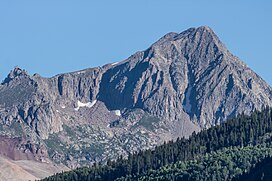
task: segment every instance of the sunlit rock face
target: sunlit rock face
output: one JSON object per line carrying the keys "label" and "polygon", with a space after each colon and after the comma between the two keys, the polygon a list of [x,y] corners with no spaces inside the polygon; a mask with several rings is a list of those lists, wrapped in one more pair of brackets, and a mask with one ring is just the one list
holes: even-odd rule
{"label": "sunlit rock face", "polygon": [[[259,110],[266,106],[272,106],[272,88],[240,60],[229,52],[212,30],[208,27],[203,26],[198,28],[191,28],[181,33],[168,33],[144,51],[138,52],[123,61],[85,70],[57,75],[51,78],[44,78],[36,74],[31,76],[25,71],[17,67],[10,73],[0,86],[0,134],[12,137],[19,136],[24,137],[38,144],[46,146],[50,159],[57,162],[62,162],[72,168],[78,166],[91,164],[95,161],[113,158],[120,154],[126,155],[130,152],[151,148],[167,140],[174,139],[180,136],[189,136],[192,132],[218,124],[240,113],[248,114],[255,109]],[[16,128],[13,123],[19,123]],[[21,131],[13,131],[20,128]]]}

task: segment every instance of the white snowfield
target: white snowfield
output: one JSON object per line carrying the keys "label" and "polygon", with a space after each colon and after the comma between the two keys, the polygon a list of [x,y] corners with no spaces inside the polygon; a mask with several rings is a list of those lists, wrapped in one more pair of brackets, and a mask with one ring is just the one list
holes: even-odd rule
{"label": "white snowfield", "polygon": [[119,110],[114,110],[115,115],[117,116],[121,116],[121,111]]}
{"label": "white snowfield", "polygon": [[77,75],[85,73],[87,71],[79,71],[75,73],[79,74]]}
{"label": "white snowfield", "polygon": [[84,103],[83,103],[79,101],[78,102],[77,104],[79,105],[75,108],[73,109],[77,111],[81,108],[79,107],[86,107],[90,108],[94,106],[96,104],[97,100],[93,100],[95,101]]}
{"label": "white snowfield", "polygon": [[114,63],[110,64],[113,66],[119,64],[121,62],[116,62]]}

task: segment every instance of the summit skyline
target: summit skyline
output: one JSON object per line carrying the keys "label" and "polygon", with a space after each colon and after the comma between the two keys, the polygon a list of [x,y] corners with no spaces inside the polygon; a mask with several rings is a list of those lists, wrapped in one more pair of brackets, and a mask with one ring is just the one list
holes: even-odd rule
{"label": "summit skyline", "polygon": [[174,1],[166,6],[166,2],[158,1],[138,1],[133,3],[124,1],[106,2],[90,2],[84,1],[76,4],[71,1],[43,2],[29,0],[24,2],[18,1],[9,2],[5,1],[0,2],[0,22],[2,27],[0,31],[0,46],[1,50],[0,61],[0,78],[2,82],[10,71],[17,65],[32,74],[37,73],[45,77],[50,77],[59,73],[70,72],[90,67],[101,66],[108,63],[123,60],[138,51],[147,47],[163,35],[169,32],[179,32],[190,27],[198,27],[204,25],[210,26],[220,37],[230,51],[241,59],[267,82],[272,86],[272,80],[270,70],[272,64],[270,60],[271,44],[272,38],[270,34],[272,27],[270,21],[272,14],[270,10],[272,6],[271,2],[258,3],[242,1],[238,2],[232,1],[218,3],[214,1],[197,2]]}

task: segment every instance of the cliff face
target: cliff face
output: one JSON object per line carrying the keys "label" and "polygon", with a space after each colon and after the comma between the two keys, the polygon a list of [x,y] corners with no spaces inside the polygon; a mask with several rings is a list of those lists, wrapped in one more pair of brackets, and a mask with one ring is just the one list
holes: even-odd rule
{"label": "cliff face", "polygon": [[50,133],[58,132],[62,130],[63,118],[59,114],[57,110],[63,107],[69,107],[71,108],[77,106],[77,100],[87,101],[95,99],[99,86],[100,75],[101,69],[90,69],[85,71],[66,74],[58,75],[49,79],[43,78],[38,75],[29,76],[26,71],[20,69],[17,66],[8,76],[4,81],[0,87],[1,91],[0,96],[2,112],[0,116],[4,124],[10,124],[16,120],[26,124],[32,128],[41,138],[46,139]]}
{"label": "cliff face", "polygon": [[[151,148],[165,140],[174,139],[180,136],[189,136],[192,132],[217,124],[242,112],[248,114],[255,109],[261,109],[266,106],[272,106],[272,89],[255,73],[240,60],[229,52],[209,27],[190,28],[182,33],[169,33],[163,37],[146,50],[135,54],[121,62],[75,72],[57,75],[51,78],[44,78],[38,75],[30,76],[27,72],[16,67],[3,82],[0,87],[0,101],[1,135],[26,137],[34,142],[47,146],[51,158],[56,161],[60,161],[72,167],[84,164],[89,164],[96,160],[101,160],[141,149]],[[15,130],[13,123],[20,122],[21,132],[8,130]]]}
{"label": "cliff face", "polygon": [[100,98],[109,108],[116,109],[133,108],[137,107],[142,109],[153,115],[165,118],[172,121],[180,119],[193,121],[197,126],[206,127],[219,123],[242,112],[249,113],[255,109],[260,109],[266,105],[271,106],[271,88],[257,75],[236,57],[229,52],[214,33],[209,27],[201,27],[196,29],[193,28],[179,34],[175,33],[170,33],[166,35],[144,52],[139,52],[132,56],[122,63],[110,69],[103,75],[100,92]]}

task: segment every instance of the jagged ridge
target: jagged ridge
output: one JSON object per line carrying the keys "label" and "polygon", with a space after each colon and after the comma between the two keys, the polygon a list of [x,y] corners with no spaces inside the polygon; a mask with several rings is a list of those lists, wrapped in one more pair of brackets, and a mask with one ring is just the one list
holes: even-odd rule
{"label": "jagged ridge", "polygon": [[[90,164],[98,159],[113,158],[117,155],[152,147],[166,140],[174,139],[180,136],[188,136],[194,131],[217,124],[242,112],[249,114],[255,109],[259,110],[266,106],[272,106],[272,89],[255,73],[236,57],[230,53],[215,34],[209,27],[204,26],[197,28],[191,28],[181,33],[169,33],[150,46],[147,50],[136,53],[124,61],[95,68],[69,73],[57,75],[51,78],[44,78],[38,75],[30,76],[27,72],[16,67],[3,82],[0,87],[0,117],[3,125],[10,125],[14,122],[20,122],[24,129],[23,136],[30,137],[32,141],[47,145],[57,140],[67,147],[61,147],[59,151],[49,149],[51,157],[57,161],[62,161],[71,167],[77,166],[83,162]],[[77,152],[82,149],[89,150],[83,153]],[[7,134],[8,130],[1,132]]]}

